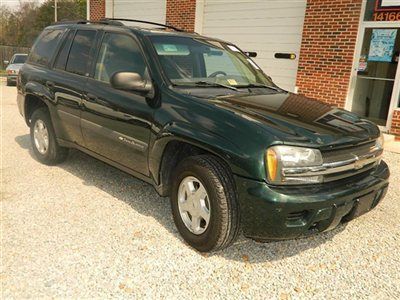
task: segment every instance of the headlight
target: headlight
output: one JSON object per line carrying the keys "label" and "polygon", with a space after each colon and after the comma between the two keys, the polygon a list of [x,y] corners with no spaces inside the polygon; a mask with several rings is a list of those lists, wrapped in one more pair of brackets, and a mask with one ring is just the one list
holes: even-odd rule
{"label": "headlight", "polygon": [[271,147],[267,150],[266,157],[267,172],[268,176],[268,181],[273,184],[297,184],[318,183],[322,182],[322,176],[305,176],[301,177],[297,176],[285,176],[284,169],[307,167],[320,166],[324,163],[320,151],[316,149],[297,147],[291,146],[279,145]]}

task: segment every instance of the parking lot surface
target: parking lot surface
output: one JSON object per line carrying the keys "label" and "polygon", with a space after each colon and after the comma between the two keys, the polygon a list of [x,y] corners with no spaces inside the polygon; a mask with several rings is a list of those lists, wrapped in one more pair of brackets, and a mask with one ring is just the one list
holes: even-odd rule
{"label": "parking lot surface", "polygon": [[235,298],[292,299],[305,298],[326,299],[355,298],[400,299],[400,155],[389,152],[383,154],[392,171],[390,188],[386,197],[373,211],[332,231],[303,239],[279,242],[260,243],[241,237],[231,248],[209,255],[201,254],[186,246],[174,226],[168,198],[160,198],[151,186],[78,151],[71,151],[68,160],[61,165],[50,167],[41,164],[34,159],[30,144],[29,131],[17,109],[15,87],[7,87],[2,81],[1,86],[1,239],[2,261],[0,274],[3,298],[49,297],[109,298],[113,297],[182,298]]}

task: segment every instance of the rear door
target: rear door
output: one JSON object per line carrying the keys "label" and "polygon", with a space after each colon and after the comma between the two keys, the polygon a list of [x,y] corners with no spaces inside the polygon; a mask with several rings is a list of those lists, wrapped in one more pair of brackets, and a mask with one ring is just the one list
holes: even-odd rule
{"label": "rear door", "polygon": [[149,139],[153,113],[153,109],[147,104],[146,97],[139,93],[117,90],[111,87],[110,78],[114,73],[122,71],[139,73],[143,78],[149,78],[148,68],[139,43],[134,36],[123,32],[104,32],[93,73],[93,78],[89,78],[85,90],[81,123],[84,140],[87,148],[109,159],[144,175],[149,176],[147,160]]}
{"label": "rear door", "polygon": [[59,119],[63,134],[62,139],[81,145],[83,145],[83,139],[80,126],[80,117],[83,91],[87,79],[89,66],[94,49],[93,45],[96,39],[97,30],[93,30],[84,28],[86,29],[70,30],[60,49],[53,66],[53,74],[52,79],[47,81],[46,85],[53,91]]}

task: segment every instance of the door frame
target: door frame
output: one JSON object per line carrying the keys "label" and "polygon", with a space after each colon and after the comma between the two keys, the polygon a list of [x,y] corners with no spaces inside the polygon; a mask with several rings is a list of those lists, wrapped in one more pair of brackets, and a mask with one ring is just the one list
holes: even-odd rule
{"label": "door frame", "polygon": [[[385,21],[381,22],[377,21],[364,21],[364,18],[366,6],[366,1],[364,0],[362,6],[357,39],[353,61],[353,65],[351,74],[349,87],[346,99],[345,108],[346,109],[351,111],[353,104],[353,99],[355,91],[357,76],[359,58],[361,54],[363,41],[365,33],[365,29],[370,28],[398,28],[398,34],[400,34],[400,21],[391,22],[389,21]],[[385,126],[379,126],[381,130],[385,131],[389,131],[391,126],[392,119],[393,113],[397,106],[397,104],[400,94],[400,61],[398,65],[395,78],[392,94],[388,112],[387,121]]]}

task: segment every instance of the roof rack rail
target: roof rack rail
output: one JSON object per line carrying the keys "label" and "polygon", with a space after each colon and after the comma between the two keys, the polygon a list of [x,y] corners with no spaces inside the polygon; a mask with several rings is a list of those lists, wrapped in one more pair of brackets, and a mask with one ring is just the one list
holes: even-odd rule
{"label": "roof rack rail", "polygon": [[58,25],[67,24],[87,24],[91,23],[92,24],[97,24],[112,25],[123,26],[123,23],[117,21],[104,19],[97,21],[93,21],[87,20],[81,19],[83,20],[63,20],[55,23],[53,23]]}
{"label": "roof rack rail", "polygon": [[[100,22],[106,22],[119,21],[123,21],[141,23],[155,25],[167,28],[172,29],[179,32],[184,32],[184,30],[173,26],[159,23],[141,20],[134,19],[118,18],[103,18],[105,19],[101,19]],[[119,23],[122,25],[123,25],[122,23],[118,22]],[[111,24],[109,25],[113,25],[115,24]]]}

